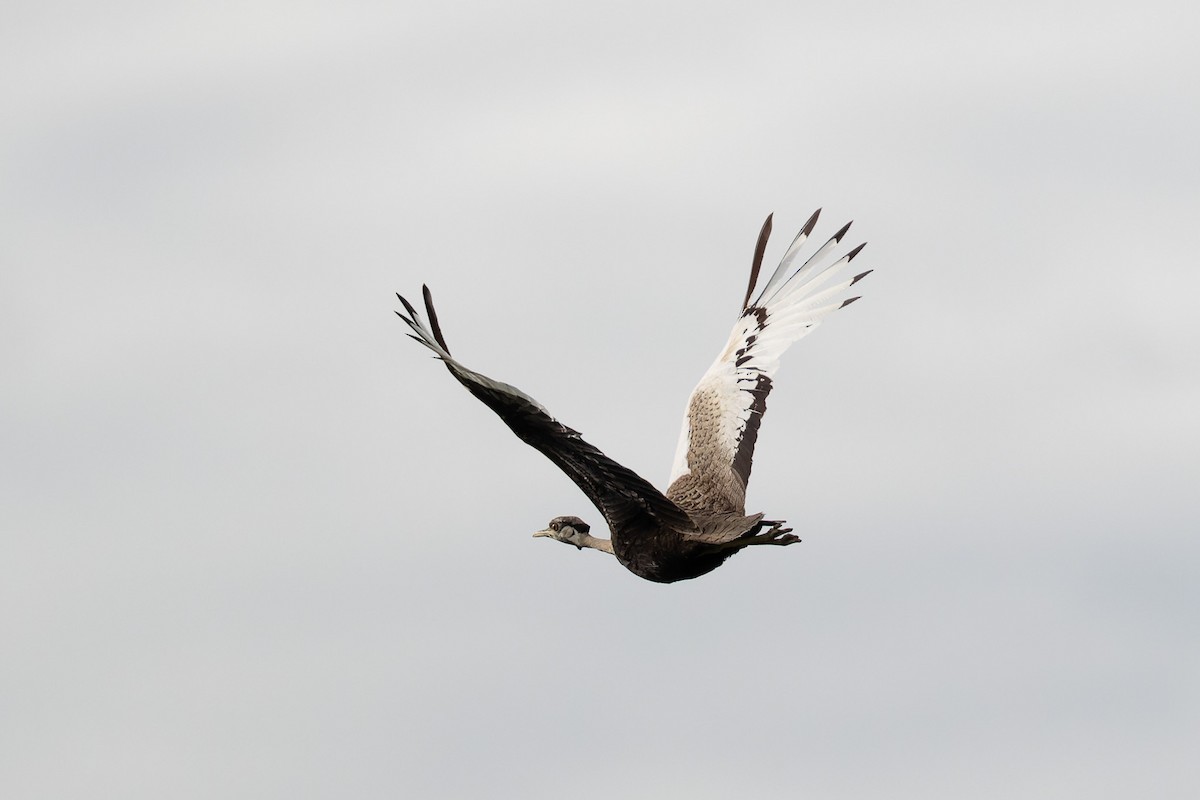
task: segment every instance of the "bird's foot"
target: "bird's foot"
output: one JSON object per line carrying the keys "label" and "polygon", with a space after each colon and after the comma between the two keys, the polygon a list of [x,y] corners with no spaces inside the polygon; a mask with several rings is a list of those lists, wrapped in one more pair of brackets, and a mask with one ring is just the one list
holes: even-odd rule
{"label": "bird's foot", "polygon": [[[793,534],[791,528],[784,527],[785,521],[775,521],[763,520],[755,528],[754,533],[740,540],[738,544],[751,545],[773,545],[784,546],[802,541],[799,537]],[[763,527],[767,527],[767,531],[759,533]]]}

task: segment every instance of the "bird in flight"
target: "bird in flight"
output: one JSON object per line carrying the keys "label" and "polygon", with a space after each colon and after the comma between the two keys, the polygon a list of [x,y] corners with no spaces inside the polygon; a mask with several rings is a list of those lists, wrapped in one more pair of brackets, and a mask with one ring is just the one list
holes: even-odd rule
{"label": "bird in flight", "polygon": [[542,453],[572,479],[600,512],[610,529],[611,538],[592,537],[589,525],[577,516],[558,516],[533,535],[611,554],[627,569],[645,580],[666,583],[695,578],[714,570],[738,550],[755,545],[787,546],[800,540],[784,522],[764,519],[764,513],[745,514],[745,495],[761,421],[782,353],[819,324],[826,315],[860,298],[836,299],[873,270],[868,270],[828,287],[828,283],[858,256],[865,242],[833,261],[832,255],[851,226],[849,222],[798,266],[794,267],[820,215],[818,208],[795,237],[772,276],[756,295],[755,290],[773,219],[768,215],[756,243],[747,291],[729,339],[689,397],[668,488],[665,495],[640,476],[606,456],[523,391],[472,370],[452,356],[441,329],[429,289],[422,286],[426,320],[404,297],[396,294],[407,313],[395,312],[412,330],[409,336],[434,352],[452,374],[473,395],[495,412],[520,439]]}

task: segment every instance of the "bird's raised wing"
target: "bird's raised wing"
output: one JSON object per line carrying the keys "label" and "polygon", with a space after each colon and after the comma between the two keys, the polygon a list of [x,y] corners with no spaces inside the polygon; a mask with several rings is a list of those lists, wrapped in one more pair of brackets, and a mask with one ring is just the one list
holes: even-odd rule
{"label": "bird's raised wing", "polygon": [[724,349],[694,389],[688,401],[667,496],[686,509],[701,508],[716,512],[744,512],[745,493],[758,432],[780,356],[789,346],[815,328],[826,315],[858,299],[834,300],[838,294],[869,274],[869,270],[825,289],[827,283],[857,256],[865,245],[860,245],[830,264],[828,256],[847,233],[849,222],[797,268],[792,267],[818,219],[820,209],[812,215],[791,244],[769,281],[755,297],[754,292],[773,218],[768,217],[760,233],[743,308]]}
{"label": "bird's raised wing", "polygon": [[432,350],[459,382],[500,417],[519,438],[545,455],[573,480],[603,515],[614,532],[634,526],[658,527],[662,525],[685,531],[692,527],[690,517],[643,478],[609,458],[597,448],[582,439],[578,432],[558,422],[541,404],[517,388],[468,369],[451,356],[443,336],[428,288],[423,286],[423,296],[428,318],[428,326],[409,302],[397,294],[407,313],[395,312],[413,331],[410,337]]}

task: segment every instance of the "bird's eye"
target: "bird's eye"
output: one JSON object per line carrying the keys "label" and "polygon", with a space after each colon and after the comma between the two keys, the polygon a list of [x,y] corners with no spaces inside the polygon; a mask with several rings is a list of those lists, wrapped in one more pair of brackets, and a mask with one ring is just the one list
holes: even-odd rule
{"label": "bird's eye", "polygon": [[550,529],[557,532],[560,528],[560,523],[556,521],[550,523]]}

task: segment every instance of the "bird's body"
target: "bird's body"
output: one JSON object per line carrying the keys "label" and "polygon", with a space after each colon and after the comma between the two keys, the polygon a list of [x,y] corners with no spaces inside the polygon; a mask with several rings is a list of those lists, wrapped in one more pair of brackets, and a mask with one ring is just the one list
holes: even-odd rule
{"label": "bird's body", "polygon": [[677,530],[660,529],[643,533],[639,537],[623,536],[614,537],[614,552],[619,562],[631,572],[647,580],[663,583],[668,583],[695,578],[708,573],[720,566],[734,552],[716,550],[689,539]]}
{"label": "bird's body", "polygon": [[404,298],[398,295],[408,315],[398,313],[413,331],[412,338],[431,349],[470,392],[499,415],[518,437],[544,454],[569,476],[599,509],[610,527],[611,539],[592,538],[589,526],[577,517],[558,517],[536,535],[611,553],[631,572],[648,580],[665,583],[694,578],[712,571],[738,550],[758,544],[787,545],[800,540],[779,522],[763,520],[763,514],[745,514],[745,493],[761,420],[781,352],[816,326],[825,315],[858,299],[832,300],[835,295],[864,277],[868,271],[827,289],[819,289],[859,253],[862,244],[826,267],[822,261],[848,231],[848,223],[798,268],[790,268],[816,222],[819,212],[814,213],[794,240],[774,274],[757,296],[753,294],[772,223],[769,216],[760,233],[743,308],[725,347],[690,396],[670,483],[665,494],[582,439],[579,433],[557,421],[539,403],[516,388],[471,371],[451,356],[442,334],[428,288],[423,289],[428,325]]}

